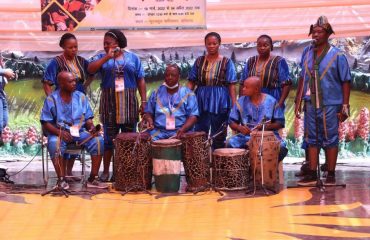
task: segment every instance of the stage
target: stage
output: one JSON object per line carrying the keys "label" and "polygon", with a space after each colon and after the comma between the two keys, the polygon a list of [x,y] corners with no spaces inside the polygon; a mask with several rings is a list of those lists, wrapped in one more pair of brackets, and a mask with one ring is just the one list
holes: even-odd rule
{"label": "stage", "polygon": [[[242,192],[224,192],[224,197],[215,192],[203,192],[195,195],[184,192],[186,182],[182,181],[180,194],[161,194],[153,191],[153,195],[132,193],[122,196],[119,192],[102,190],[82,189],[79,183],[72,184],[72,194],[68,197],[47,195],[43,197],[39,194],[44,190],[41,171],[41,162],[37,160],[33,162],[22,172],[11,178],[16,184],[0,184],[0,192],[6,192],[6,196],[0,196],[0,227],[2,239],[143,239],[340,239],[370,239],[370,163],[365,159],[359,159],[350,163],[339,162],[337,169],[337,182],[347,184],[346,188],[327,188],[323,194],[316,188],[285,188],[295,184],[297,179],[294,175],[300,166],[288,160],[284,165],[285,186],[281,192],[275,195],[265,196],[262,191],[257,191],[256,196],[252,197]],[[25,165],[26,161],[4,162],[0,164],[7,167],[10,174],[14,174]],[[74,169],[78,170],[80,166],[77,162]]]}

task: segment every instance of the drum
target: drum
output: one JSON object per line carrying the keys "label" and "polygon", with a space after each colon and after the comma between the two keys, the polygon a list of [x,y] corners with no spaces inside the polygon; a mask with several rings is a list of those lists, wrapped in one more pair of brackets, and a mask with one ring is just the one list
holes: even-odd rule
{"label": "drum", "polygon": [[249,176],[249,170],[248,151],[244,149],[232,148],[222,148],[216,149],[213,153],[213,169],[212,167],[213,182],[215,189],[220,190],[239,190],[246,189],[247,187]]}
{"label": "drum", "polygon": [[183,144],[183,161],[187,184],[186,191],[194,192],[198,192],[207,189],[209,185],[210,181],[210,168],[209,149],[210,148],[206,147],[207,135],[205,132],[190,132],[184,134],[181,139]]}
{"label": "drum", "polygon": [[[278,159],[280,148],[280,143],[277,139],[272,131],[264,131],[263,141],[262,148],[263,172],[264,186],[276,192],[279,190],[278,165]],[[255,131],[251,133],[251,140],[247,143],[249,147],[250,159],[252,168],[252,172],[251,174],[254,178],[254,182],[257,186],[261,186],[262,182],[261,169],[261,162],[259,158],[259,149],[262,137],[262,131]]]}
{"label": "drum", "polygon": [[151,189],[152,171],[150,135],[149,133],[122,133],[118,134],[114,142],[115,146],[114,171],[115,181],[115,189],[123,191],[138,191],[146,189]]}
{"label": "drum", "polygon": [[152,142],[153,171],[155,182],[155,184],[157,191],[165,193],[178,192],[180,185],[180,177],[182,154],[182,144],[180,140],[176,139],[164,139]]}

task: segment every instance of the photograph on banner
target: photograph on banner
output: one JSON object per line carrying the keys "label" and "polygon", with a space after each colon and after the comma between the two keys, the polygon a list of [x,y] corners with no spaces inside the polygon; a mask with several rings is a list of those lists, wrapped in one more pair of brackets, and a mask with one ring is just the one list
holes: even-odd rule
{"label": "photograph on banner", "polygon": [[167,1],[147,0],[143,1],[131,0],[40,0],[42,12],[41,18],[42,26],[42,31],[64,31],[87,30],[99,30],[115,28],[124,29],[195,29],[206,28],[206,0],[193,0],[183,1],[179,0]]}
{"label": "photograph on banner", "polygon": [[101,0],[40,0],[42,13],[41,18],[42,27],[42,31],[73,31],[77,29],[79,23],[84,20],[89,11],[93,11],[96,6]]}

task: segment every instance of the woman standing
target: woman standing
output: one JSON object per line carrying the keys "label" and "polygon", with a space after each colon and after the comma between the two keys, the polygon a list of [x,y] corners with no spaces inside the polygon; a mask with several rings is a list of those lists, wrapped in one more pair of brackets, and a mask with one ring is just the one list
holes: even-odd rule
{"label": "woman standing", "polygon": [[[279,56],[275,56],[270,53],[273,51],[273,45],[271,37],[267,35],[262,35],[257,38],[257,49],[258,55],[249,58],[244,67],[244,68],[240,84],[242,86],[245,79],[252,76],[257,76],[261,79],[262,85],[261,91],[274,97],[277,101],[278,106],[285,108],[285,100],[289,94],[290,88],[292,83],[289,76],[289,69],[286,61],[283,57]],[[242,95],[241,89],[240,87],[239,95]]]}
{"label": "woman standing", "polygon": [[100,113],[102,122],[104,126],[104,168],[101,180],[106,181],[109,177],[109,167],[113,151],[113,140],[119,132],[131,132],[136,131],[136,125],[138,121],[139,111],[139,104],[136,94],[138,89],[141,99],[140,111],[143,112],[146,102],[146,86],[144,78],[144,71],[139,57],[135,54],[124,49],[127,45],[127,40],[124,34],[120,30],[112,29],[105,33],[104,38],[104,47],[105,53],[101,53],[94,57],[88,67],[88,71],[91,73],[99,72],[101,76],[101,85],[102,93],[100,105]]}
{"label": "woman standing", "polygon": [[205,131],[207,134],[211,129],[211,137],[221,131],[221,133],[213,140],[213,149],[223,148],[227,133],[226,125],[231,107],[233,106],[236,100],[235,88],[235,84],[237,81],[235,67],[231,59],[223,56],[219,53],[219,49],[221,42],[221,38],[219,34],[215,32],[210,32],[205,37],[205,46],[207,51],[206,55],[197,58],[189,74],[188,80],[188,87],[193,90],[196,87],[195,93],[197,97],[200,116],[196,125],[195,126],[195,131]]}
{"label": "woman standing", "polygon": [[66,33],[62,35],[60,40],[59,45],[63,50],[62,54],[52,59],[46,68],[44,76],[42,81],[44,90],[47,96],[49,96],[53,90],[52,87],[54,85],[56,90],[58,87],[57,76],[60,72],[64,71],[71,72],[74,76],[76,80],[76,90],[80,91],[85,93],[84,84],[88,83],[89,75],[87,69],[88,65],[88,61],[82,57],[77,55],[78,51],[78,45],[76,37],[70,33]]}

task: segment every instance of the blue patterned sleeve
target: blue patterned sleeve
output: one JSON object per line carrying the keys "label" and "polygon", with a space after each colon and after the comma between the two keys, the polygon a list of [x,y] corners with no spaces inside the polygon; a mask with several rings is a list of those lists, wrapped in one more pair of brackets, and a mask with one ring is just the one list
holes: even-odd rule
{"label": "blue patterned sleeve", "polygon": [[243,70],[241,75],[240,84],[243,84],[245,79],[246,79],[249,74],[249,70],[248,63],[247,60],[244,65]]}
{"label": "blue patterned sleeve", "polygon": [[283,58],[282,58],[279,63],[278,69],[279,75],[279,80],[280,86],[281,86],[290,82],[289,72],[289,68],[287,63],[285,59]]}
{"label": "blue patterned sleeve", "polygon": [[43,107],[41,111],[41,114],[40,119],[41,123],[48,122],[55,122],[56,118],[55,120],[56,113],[55,108],[55,104],[51,96],[48,96],[44,101]]}
{"label": "blue patterned sleeve", "polygon": [[232,60],[230,59],[229,58],[227,63],[226,70],[226,81],[229,83],[235,83],[237,82],[237,78],[235,66]]}
{"label": "blue patterned sleeve", "polygon": [[186,112],[187,116],[199,116],[199,112],[198,108],[197,99],[194,93],[189,89],[187,89],[187,94],[189,94],[188,98],[187,99]]}
{"label": "blue patterned sleeve", "polygon": [[42,81],[42,82],[46,82],[51,85],[57,85],[57,71],[58,67],[57,62],[55,59],[52,59],[46,68]]}
{"label": "blue patterned sleeve", "polygon": [[143,69],[142,63],[139,57],[135,54],[133,54],[134,58],[135,58],[134,63],[135,61],[136,75],[136,80],[138,80],[144,78],[145,76],[144,67]]}
{"label": "blue patterned sleeve", "polygon": [[339,54],[337,60],[338,60],[337,65],[338,63],[338,68],[337,66],[339,77],[341,82],[345,82],[347,81],[351,82],[351,76],[350,69],[346,56],[343,54]]}
{"label": "blue patterned sleeve", "polygon": [[198,78],[197,80],[198,77],[197,75],[198,69],[198,65],[197,67],[198,58],[194,63],[191,69],[190,70],[188,77],[188,80],[193,82],[197,82]]}
{"label": "blue patterned sleeve", "polygon": [[305,69],[304,63],[306,56],[306,55],[309,51],[308,52],[309,48],[310,47],[306,47],[303,52],[301,57],[300,66],[301,70],[300,75],[300,77],[302,77],[303,79],[305,71],[304,67]]}
{"label": "blue patterned sleeve", "polygon": [[146,113],[150,113],[154,118],[155,113],[156,103],[156,91],[153,91],[151,94],[147,103],[144,111]]}
{"label": "blue patterned sleeve", "polygon": [[[88,60],[88,63],[91,63],[96,61],[102,58],[105,54],[106,53],[102,53],[98,54],[94,56]],[[100,73],[101,69],[100,67],[100,69],[93,73],[88,72],[90,73],[88,74],[94,74],[98,72]]]}

